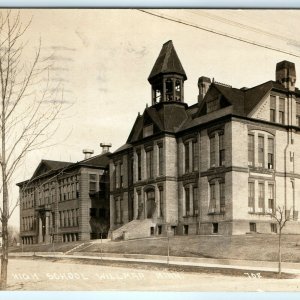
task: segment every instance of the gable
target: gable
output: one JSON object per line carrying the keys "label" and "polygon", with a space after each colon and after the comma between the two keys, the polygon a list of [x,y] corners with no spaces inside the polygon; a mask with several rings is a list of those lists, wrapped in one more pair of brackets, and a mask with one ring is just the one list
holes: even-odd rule
{"label": "gable", "polygon": [[196,117],[210,113],[226,107],[231,105],[231,100],[226,97],[226,93],[221,92],[219,88],[218,88],[213,84],[212,84],[209,89],[200,105],[199,110],[199,111],[196,115]]}
{"label": "gable", "polygon": [[267,93],[265,96],[260,99],[259,100],[259,101],[248,115],[249,117],[262,120],[269,121],[270,117],[270,109],[269,111],[270,103],[270,93]]}
{"label": "gable", "polygon": [[35,178],[33,177],[37,177],[50,171],[51,170],[43,161],[41,162],[40,163],[34,173],[32,177]]}
{"label": "gable", "polygon": [[134,124],[130,134],[127,140],[127,143],[131,143],[148,136],[150,136],[161,131],[160,127],[161,127],[160,121],[156,113],[156,111],[154,112],[152,108],[147,108],[144,112],[142,116],[139,116]]}
{"label": "gable", "polygon": [[60,169],[64,167],[66,167],[73,163],[69,162],[57,161],[46,160],[42,160],[39,164],[34,173],[32,177],[33,178],[34,178],[47,173],[50,171]]}

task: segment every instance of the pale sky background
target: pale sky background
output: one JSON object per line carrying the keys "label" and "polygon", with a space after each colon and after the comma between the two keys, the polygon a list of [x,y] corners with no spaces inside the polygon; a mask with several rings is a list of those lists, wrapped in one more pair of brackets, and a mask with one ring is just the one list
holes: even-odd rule
{"label": "pale sky background", "polygon": [[[64,90],[65,110],[61,119],[59,128],[53,140],[58,145],[28,154],[17,174],[16,183],[30,178],[41,159],[59,160],[76,162],[83,159],[82,149],[87,148],[93,149],[97,155],[101,152],[99,142],[111,142],[113,151],[125,143],[138,113],[144,111],[146,104],[151,105],[151,90],[147,79],[164,42],[172,40],[188,78],[185,84],[185,101],[190,105],[196,103],[198,92],[197,81],[200,76],[206,76],[237,88],[254,86],[269,80],[275,80],[275,71],[276,63],[282,60],[288,60],[296,63],[296,71],[300,72],[300,58],[251,45],[180,24],[157,18],[137,10],[97,9],[90,10],[71,9],[65,10],[45,9],[21,10],[21,16],[26,20],[33,18],[26,37],[28,41],[28,56],[38,43],[40,36],[42,40],[42,52],[45,57],[53,53],[54,69],[52,76],[53,82],[60,82]],[[179,9],[177,10],[150,10],[150,11],[210,29],[290,52],[300,56],[300,10],[197,10]],[[19,226],[19,210],[17,209],[11,219],[11,224]],[[11,187],[12,201],[17,198],[17,189]]]}

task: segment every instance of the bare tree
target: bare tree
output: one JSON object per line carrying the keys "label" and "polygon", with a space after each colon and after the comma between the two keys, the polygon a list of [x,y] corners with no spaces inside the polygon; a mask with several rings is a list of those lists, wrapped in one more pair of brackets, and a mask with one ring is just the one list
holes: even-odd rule
{"label": "bare tree", "polygon": [[32,51],[25,40],[27,31],[30,25],[30,21],[23,25],[19,12],[5,11],[0,11],[0,120],[1,148],[0,153],[1,177],[1,193],[2,199],[0,215],[0,219],[2,223],[2,232],[3,242],[1,262],[1,289],[5,289],[7,284],[8,248],[9,244],[8,227],[8,221],[17,205],[18,201],[13,202],[9,193],[9,188],[20,164],[28,152],[44,147],[46,143],[55,131],[53,123],[61,109],[62,102],[55,99],[57,91],[57,89],[50,88],[49,71],[49,65],[47,61],[41,58],[41,42],[39,42],[36,48]]}
{"label": "bare tree", "polygon": [[282,235],[282,231],[286,224],[286,222],[290,220],[290,211],[292,210],[285,210],[285,207],[283,206],[277,206],[277,208],[271,213],[271,217],[276,220],[277,223],[279,228],[278,229],[278,270],[279,278],[281,278],[281,274],[282,270],[281,266],[282,260],[281,241]]}

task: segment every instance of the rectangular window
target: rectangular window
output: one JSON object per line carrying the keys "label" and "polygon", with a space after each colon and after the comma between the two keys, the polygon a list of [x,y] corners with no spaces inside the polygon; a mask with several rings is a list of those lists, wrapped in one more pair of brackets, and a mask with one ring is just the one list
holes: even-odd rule
{"label": "rectangular window", "polygon": [[184,235],[188,235],[188,231],[189,227],[188,225],[184,225],[183,230],[184,228],[184,233],[183,231]]}
{"label": "rectangular window", "polygon": [[120,198],[120,222],[123,223],[123,217],[124,209],[123,200],[124,199]]}
{"label": "rectangular window", "polygon": [[300,127],[300,102],[296,102],[296,125]]}
{"label": "rectangular window", "polygon": [[273,233],[277,233],[277,225],[278,224],[274,223],[269,224],[271,225],[271,232]]}
{"label": "rectangular window", "polygon": [[76,209],[72,210],[73,222],[73,226],[77,226],[78,225],[77,222],[76,214],[76,210],[74,210]]}
{"label": "rectangular window", "polygon": [[96,215],[97,209],[95,208],[90,208],[90,217],[96,217]]}
{"label": "rectangular window", "polygon": [[60,211],[59,213],[60,223],[60,227],[64,227],[63,220],[63,212]]}
{"label": "rectangular window", "polygon": [[265,204],[264,205],[265,199],[265,194],[264,196],[265,191],[264,187],[264,183],[259,183],[258,186],[259,187],[259,191],[257,192],[259,192],[258,197],[259,195],[258,202],[258,208],[260,212],[264,212]]}
{"label": "rectangular window", "polygon": [[213,233],[218,233],[218,223],[214,223],[212,224],[213,226]]}
{"label": "rectangular window", "polygon": [[78,199],[80,196],[80,189],[79,182],[76,182],[76,198]]}
{"label": "rectangular window", "polygon": [[249,134],[248,137],[248,165],[250,166],[254,166],[254,135]]}
{"label": "rectangular window", "polygon": [[268,138],[268,169],[273,169],[274,167],[274,139],[272,138]]}
{"label": "rectangular window", "polygon": [[141,152],[137,152],[137,158],[138,172],[138,180],[141,180]]}
{"label": "rectangular window", "polygon": [[68,226],[67,211],[63,211],[63,221],[64,219],[63,224],[64,222],[64,227],[68,227]]}
{"label": "rectangular window", "polygon": [[215,184],[211,184],[210,187],[210,199],[209,212],[213,213],[214,211],[215,213],[216,205],[215,190]]}
{"label": "rectangular window", "polygon": [[185,204],[186,214],[184,215],[189,216],[190,214],[190,192],[189,188],[185,188]]}
{"label": "rectangular window", "polygon": [[285,99],[283,98],[279,98],[279,122],[280,124],[284,124],[285,122],[284,113],[285,115]]}
{"label": "rectangular window", "polygon": [[123,181],[124,177],[123,174],[124,176],[123,171],[123,165],[124,164],[120,163],[119,167],[120,169],[120,173],[119,171],[120,177],[120,181],[119,179],[120,183],[120,188],[124,187],[123,186]]}
{"label": "rectangular window", "polygon": [[259,167],[264,167],[264,137],[262,136],[258,136],[258,163]]}
{"label": "rectangular window", "polygon": [[197,187],[193,187],[193,210],[194,210],[193,212],[194,216],[198,216],[199,214],[198,198],[198,189]]}
{"label": "rectangular window", "polygon": [[116,183],[115,185],[118,190],[120,187],[120,165],[118,162],[115,166],[115,174],[116,178],[115,179]]}
{"label": "rectangular window", "polygon": [[55,217],[55,212],[53,212],[51,213],[52,221],[52,227],[55,228],[55,222],[56,224]]}
{"label": "rectangular window", "polygon": [[220,197],[220,210],[221,212],[225,212],[225,184],[226,183],[223,182],[219,183]]}
{"label": "rectangular window", "polygon": [[189,143],[187,143],[185,144],[184,145],[185,161],[185,173],[188,173],[189,171]]}
{"label": "rectangular window", "polygon": [[270,98],[270,121],[272,122],[276,122],[276,97],[271,95]]}
{"label": "rectangular window", "polygon": [[164,162],[163,147],[162,145],[159,145],[158,149],[159,161],[159,171],[158,169],[159,176],[163,175],[163,166]]}
{"label": "rectangular window", "polygon": [[95,193],[96,191],[97,185],[96,178],[96,174],[89,174],[89,193]]}
{"label": "rectangular window", "polygon": [[147,176],[148,180],[149,178],[153,178],[153,150],[150,150],[146,152],[146,164]]}
{"label": "rectangular window", "polygon": [[272,184],[268,184],[268,208],[270,213],[273,213],[275,208],[274,201],[274,185]]}
{"label": "rectangular window", "polygon": [[134,164],[133,158],[134,157],[130,156],[128,161],[129,165],[129,171],[128,169],[129,175],[128,174],[129,179],[129,185],[132,185],[133,183],[134,166]]}
{"label": "rectangular window", "polygon": [[68,218],[69,226],[73,226],[73,223],[72,210],[69,210],[68,213]]}
{"label": "rectangular window", "polygon": [[224,134],[220,134],[219,137],[219,166],[223,166],[225,163],[225,153],[224,138]]}
{"label": "rectangular window", "polygon": [[155,228],[151,226],[150,229],[150,235],[154,235],[155,231]]}
{"label": "rectangular window", "polygon": [[76,224],[78,227],[79,223],[79,208],[77,208],[76,211]]}
{"label": "rectangular window", "polygon": [[198,145],[197,141],[193,141],[192,144],[192,149],[193,165],[193,171],[198,171],[199,157],[198,149]]}
{"label": "rectangular window", "polygon": [[119,207],[120,209],[118,198],[115,198],[115,223],[118,223],[120,218],[120,214]]}
{"label": "rectangular window", "polygon": [[249,223],[250,231],[251,232],[256,232],[256,223]]}
{"label": "rectangular window", "polygon": [[158,235],[161,235],[162,233],[162,225],[158,225]]}
{"label": "rectangular window", "polygon": [[140,219],[143,215],[143,204],[141,195],[141,191],[139,191],[137,192],[138,198],[138,214],[137,219]]}
{"label": "rectangular window", "polygon": [[161,187],[159,190],[159,204],[160,206],[159,217],[163,217],[163,190]]}
{"label": "rectangular window", "polygon": [[248,207],[250,212],[254,212],[254,198],[255,200],[254,196],[255,197],[254,193],[255,191],[255,187],[254,182],[248,182]]}
{"label": "rectangular window", "polygon": [[215,167],[215,162],[216,164],[215,157],[215,136],[214,136],[210,138],[210,165],[211,167]]}

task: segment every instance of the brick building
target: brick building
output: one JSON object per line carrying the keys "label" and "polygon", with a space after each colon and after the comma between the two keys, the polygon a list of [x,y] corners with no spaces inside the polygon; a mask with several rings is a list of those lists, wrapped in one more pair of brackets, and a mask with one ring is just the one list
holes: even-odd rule
{"label": "brick building", "polygon": [[107,145],[104,145],[102,154],[91,157],[89,156],[94,152],[89,150],[83,150],[86,155],[85,160],[75,163],[46,160],[42,160],[30,179],[17,184],[19,186],[20,202],[20,236],[24,244],[59,242],[68,242],[72,241],[93,239],[101,236],[106,237],[109,229],[109,221],[108,154],[109,154]]}
{"label": "brick building", "polygon": [[291,218],[286,227],[286,232],[300,233],[300,225],[298,215],[300,204],[300,152],[295,150],[300,149],[300,90],[295,87],[296,77],[295,64],[284,60],[276,65],[275,79],[251,88],[238,89],[215,81],[203,76],[199,78],[198,85],[199,89],[198,102],[189,107],[184,101],[184,83],[187,77],[171,41],[167,41],[163,46],[148,79],[151,86],[152,105],[138,115],[126,143],[110,156],[110,232],[113,239],[121,237],[132,238],[164,234],[168,232],[172,234],[242,234],[250,232],[275,233],[278,227],[269,214],[279,206],[291,211]]}

